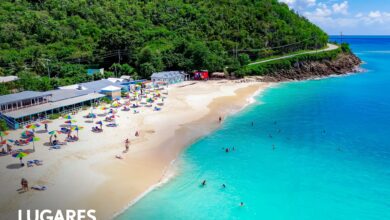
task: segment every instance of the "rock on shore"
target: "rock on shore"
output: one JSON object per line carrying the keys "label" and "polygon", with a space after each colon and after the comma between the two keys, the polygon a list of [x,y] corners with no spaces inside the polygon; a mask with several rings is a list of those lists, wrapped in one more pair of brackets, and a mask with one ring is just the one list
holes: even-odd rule
{"label": "rock on shore", "polygon": [[333,75],[338,75],[350,73],[359,72],[359,66],[362,62],[357,56],[352,53],[340,53],[337,58],[333,60],[313,61],[307,61],[295,63],[293,68],[286,70],[281,70],[274,72],[272,72],[263,77],[262,81],[266,81],[275,82],[279,81],[300,80],[322,77]]}

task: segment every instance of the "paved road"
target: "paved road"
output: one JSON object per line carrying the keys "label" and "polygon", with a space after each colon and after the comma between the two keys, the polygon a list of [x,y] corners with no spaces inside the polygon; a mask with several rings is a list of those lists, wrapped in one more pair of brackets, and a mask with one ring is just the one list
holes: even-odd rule
{"label": "paved road", "polygon": [[311,54],[321,52],[329,51],[334,50],[340,48],[337,45],[328,43],[326,48],[319,50],[314,50],[300,53],[296,54],[283,56],[275,58],[264,60],[248,64],[249,65],[254,65],[268,62],[276,60],[284,59],[293,57],[304,54]]}

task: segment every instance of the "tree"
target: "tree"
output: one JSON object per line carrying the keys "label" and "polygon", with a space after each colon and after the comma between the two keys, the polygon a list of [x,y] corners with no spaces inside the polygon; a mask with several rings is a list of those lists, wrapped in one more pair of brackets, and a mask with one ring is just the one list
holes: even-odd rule
{"label": "tree", "polygon": [[239,62],[241,66],[244,66],[250,63],[251,62],[250,58],[248,54],[240,54],[238,57]]}
{"label": "tree", "polygon": [[5,120],[1,119],[0,122],[0,131],[4,131],[8,130],[8,128],[7,124]]}

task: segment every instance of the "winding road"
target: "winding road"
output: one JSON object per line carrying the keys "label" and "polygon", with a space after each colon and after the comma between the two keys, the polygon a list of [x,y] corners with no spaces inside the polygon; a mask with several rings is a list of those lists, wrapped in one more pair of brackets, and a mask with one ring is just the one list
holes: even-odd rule
{"label": "winding road", "polygon": [[271,61],[284,59],[293,57],[304,54],[310,54],[329,51],[335,50],[339,48],[337,45],[328,43],[326,48],[318,50],[307,51],[305,52],[289,55],[269,59],[255,62],[253,63],[247,64],[250,65],[254,65],[269,62]]}

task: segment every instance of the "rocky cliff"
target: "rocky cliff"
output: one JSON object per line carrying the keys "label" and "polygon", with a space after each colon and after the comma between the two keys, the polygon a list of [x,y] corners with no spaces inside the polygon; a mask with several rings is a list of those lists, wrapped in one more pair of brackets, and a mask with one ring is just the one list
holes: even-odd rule
{"label": "rocky cliff", "polygon": [[352,53],[341,53],[333,60],[314,61],[310,61],[298,62],[294,64],[293,68],[284,70],[279,70],[275,72],[272,72],[263,77],[262,81],[278,81],[301,80],[328,76],[331,75],[338,75],[356,72],[360,71],[359,70],[359,66],[362,62],[357,56]]}

